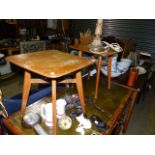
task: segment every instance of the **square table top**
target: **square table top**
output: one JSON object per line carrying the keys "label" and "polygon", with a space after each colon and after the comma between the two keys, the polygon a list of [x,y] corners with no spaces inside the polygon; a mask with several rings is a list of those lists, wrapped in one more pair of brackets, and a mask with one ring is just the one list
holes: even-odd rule
{"label": "square table top", "polygon": [[94,63],[95,62],[91,59],[86,58],[88,59],[82,57],[76,56],[66,53],[56,50],[44,50],[46,51],[31,52],[33,53],[20,54],[7,57],[7,60],[16,65],[24,69],[35,73],[49,78],[57,78],[68,74],[79,70]]}
{"label": "square table top", "polygon": [[102,56],[110,56],[120,53],[121,51],[120,52],[116,51],[112,50],[114,49],[108,48],[103,49],[105,48],[99,48],[99,51],[93,51],[89,49],[88,45],[84,45],[78,44],[80,45],[69,45],[70,48],[80,51],[86,52],[92,54],[94,54]]}

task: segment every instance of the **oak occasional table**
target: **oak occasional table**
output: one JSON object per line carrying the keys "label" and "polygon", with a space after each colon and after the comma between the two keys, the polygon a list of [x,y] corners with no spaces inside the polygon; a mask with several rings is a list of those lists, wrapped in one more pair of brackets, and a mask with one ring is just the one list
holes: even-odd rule
{"label": "oak occasional table", "polygon": [[[83,86],[81,74],[81,69],[82,69],[94,63],[95,62],[91,59],[87,59],[80,57],[74,56],[70,54],[66,53],[56,50],[44,50],[46,51],[42,51],[30,53],[16,55],[7,57],[8,60],[12,63],[24,69],[25,70],[24,77],[23,91],[22,98],[21,117],[23,117],[25,111],[28,98],[32,82],[33,83],[51,83],[52,89],[52,98],[53,120],[53,134],[56,134],[56,86],[57,82],[64,83],[76,83],[77,89],[80,99],[81,105],[82,103],[82,109],[84,113],[85,111],[85,103],[84,99]],[[73,72],[75,72],[75,78],[73,79],[69,79],[63,80],[60,78]],[[35,79],[37,78],[32,78],[31,75],[33,73],[37,74],[41,76],[41,78]]]}
{"label": "oak occasional table", "polygon": [[85,52],[90,54],[97,55],[98,57],[97,71],[96,80],[95,95],[94,97],[96,100],[98,93],[99,80],[100,76],[100,71],[102,63],[102,57],[107,57],[108,59],[107,65],[108,71],[107,77],[108,79],[108,89],[110,89],[111,85],[111,69],[112,61],[112,57],[117,54],[121,52],[114,51],[113,49],[109,48],[106,49],[100,48],[98,52],[94,51],[94,52],[89,50],[88,45],[70,45],[69,47],[72,49],[78,50],[79,52],[79,56],[82,56],[82,53]]}

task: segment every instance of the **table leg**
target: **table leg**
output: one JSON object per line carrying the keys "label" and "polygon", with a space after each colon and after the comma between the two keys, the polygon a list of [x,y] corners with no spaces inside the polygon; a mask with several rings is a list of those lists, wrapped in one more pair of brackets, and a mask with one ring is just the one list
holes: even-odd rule
{"label": "table leg", "polygon": [[100,72],[102,60],[102,56],[99,56],[98,59],[97,69],[96,80],[95,93],[95,97],[93,98],[97,99],[98,92],[99,80],[100,76]]}
{"label": "table leg", "polygon": [[52,132],[55,136],[56,134],[56,129],[57,123],[56,110],[56,80],[52,80],[52,109],[53,117],[52,115],[53,119],[53,130],[52,128],[53,132]]}
{"label": "table leg", "polygon": [[31,73],[30,73],[26,71],[25,70],[24,77],[24,82],[23,89],[22,100],[21,113],[21,117],[25,116],[24,115],[24,114],[26,107],[27,102],[30,90],[31,84]]}
{"label": "table leg", "polygon": [[126,133],[127,128],[131,117],[131,115],[134,109],[134,107],[136,103],[137,96],[138,92],[136,91],[134,91],[132,95],[132,98],[131,103],[128,110],[125,120],[124,124],[123,127],[124,125],[122,132],[122,133]]}
{"label": "table leg", "polygon": [[[90,69],[89,69],[87,77],[87,80],[91,79],[90,78]],[[81,51],[79,51],[78,56],[82,57],[83,52]]]}
{"label": "table leg", "polygon": [[85,102],[84,98],[83,85],[82,80],[81,71],[80,71],[76,73],[76,84],[78,92],[80,99],[80,100],[82,107],[82,111],[85,112]]}
{"label": "table leg", "polygon": [[112,61],[112,57],[108,57],[108,75],[107,73],[108,79],[108,89],[112,88],[111,87],[111,73]]}

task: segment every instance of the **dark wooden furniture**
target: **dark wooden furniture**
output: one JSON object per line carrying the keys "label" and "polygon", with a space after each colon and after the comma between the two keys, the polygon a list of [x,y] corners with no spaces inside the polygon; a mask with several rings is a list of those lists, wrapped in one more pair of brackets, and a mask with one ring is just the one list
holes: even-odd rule
{"label": "dark wooden furniture", "polygon": [[32,41],[21,41],[20,44],[20,53],[24,53],[33,52],[46,50],[46,41],[42,40],[34,40]]}
{"label": "dark wooden furniture", "polygon": [[139,92],[139,96],[142,92],[144,92],[147,85],[151,82],[151,78],[153,77],[153,70],[151,70],[151,65],[152,67],[151,63],[146,63],[141,67],[144,67],[146,69],[146,73],[144,74],[138,75],[138,77],[136,81],[134,86],[128,86],[127,84],[129,76],[129,70],[124,74],[123,74],[118,77],[112,78],[112,83],[114,83],[118,85],[134,91]]}
{"label": "dark wooden furniture", "polygon": [[[94,63],[91,59],[87,59],[80,57],[74,56],[67,53],[62,52],[55,50],[46,50],[48,51],[43,51],[24,54],[22,54],[11,56],[7,58],[10,62],[24,69],[25,71],[24,79],[23,94],[22,99],[21,116],[23,117],[25,110],[32,82],[33,83],[50,83],[52,87],[52,98],[53,108],[52,106],[53,112],[53,125],[54,123],[53,129],[53,133],[56,134],[56,88],[57,82],[66,83],[76,83],[77,88],[80,99],[82,106],[82,110],[85,111],[85,104],[84,100],[83,87],[81,73],[81,69],[82,69]],[[63,81],[59,78],[74,72],[75,72],[75,79],[71,79],[63,80]],[[42,76],[41,77],[37,79],[33,79],[31,76],[32,72],[37,74]]]}
{"label": "dark wooden furniture", "polygon": [[109,48],[107,49],[102,49],[102,48],[97,52],[93,51],[95,52],[89,50],[88,45],[70,45],[69,47],[72,49],[78,50],[79,52],[79,56],[82,56],[82,53],[85,52],[90,54],[97,55],[98,57],[97,70],[96,81],[95,94],[95,98],[97,98],[98,91],[99,81],[100,75],[100,71],[102,63],[102,59],[103,57],[107,57],[108,59],[107,65],[108,67],[108,77],[107,75],[108,81],[108,89],[110,89],[111,85],[111,69],[112,61],[112,57],[117,54],[121,52],[117,52]]}
{"label": "dark wooden furniture", "polygon": [[[146,91],[147,88],[150,83],[151,85],[151,79],[153,76],[153,70],[152,72],[150,65],[152,64],[144,64],[143,68],[144,67],[145,67],[147,71],[145,74],[140,75],[139,74],[134,86],[129,86],[127,85],[129,76],[129,69],[126,73],[121,75],[121,76],[114,78],[112,78],[112,83],[119,86],[123,87],[133,92],[133,99],[130,109],[130,111],[127,117],[126,123],[123,125],[125,126],[123,130],[123,133],[125,133],[127,129],[128,125],[130,119],[134,108],[136,103],[138,103],[142,95],[143,99],[144,98]],[[105,76],[104,78],[106,78]]]}
{"label": "dark wooden furniture", "polygon": [[7,48],[0,48],[0,53],[4,53],[6,56],[10,56],[14,54],[19,54],[20,53],[20,49],[17,47],[9,47]]}
{"label": "dark wooden furniture", "polygon": [[[108,127],[104,132],[100,132],[92,123],[92,125],[91,129],[89,129],[85,130],[85,134],[88,135],[92,134],[95,131],[96,134],[118,134],[122,132],[122,130],[125,134],[129,120],[131,113],[133,110],[133,105],[135,101],[136,92],[133,91],[119,86],[112,83],[111,88],[110,90],[106,89],[104,89],[104,85],[106,85],[106,81],[102,78],[100,82],[101,86],[99,90],[99,94],[98,98],[94,102],[94,96],[93,92],[95,84],[95,79],[96,78],[92,77],[88,80],[84,79],[85,80],[83,84],[85,95],[85,111],[88,119],[94,114],[98,116],[106,123],[107,123]],[[17,134],[21,135],[22,134],[27,135],[32,134],[32,135],[36,134],[35,131],[30,128],[25,128],[22,124],[22,122],[20,116],[20,112],[18,112],[11,115],[7,118],[3,120],[4,125],[10,130],[12,134]],[[74,119],[72,119],[72,126],[70,129],[66,130],[62,130],[57,126],[56,130],[58,135],[73,135],[80,134],[74,130],[78,127],[78,122]],[[38,101],[31,105],[30,106],[35,106],[35,104],[43,103],[47,103],[51,101],[50,97],[46,98],[44,98]],[[57,93],[58,96],[62,98],[66,92],[66,91],[65,87],[63,91],[63,89]],[[69,90],[67,88],[67,94],[73,94],[77,91],[72,87],[70,87]],[[49,129],[45,125],[43,121],[41,121],[41,126],[45,129],[48,134],[50,134]],[[75,112],[76,108],[74,109],[75,108],[67,110],[66,109],[66,113],[69,117],[71,112]],[[30,107],[28,106],[25,111],[28,112]]]}

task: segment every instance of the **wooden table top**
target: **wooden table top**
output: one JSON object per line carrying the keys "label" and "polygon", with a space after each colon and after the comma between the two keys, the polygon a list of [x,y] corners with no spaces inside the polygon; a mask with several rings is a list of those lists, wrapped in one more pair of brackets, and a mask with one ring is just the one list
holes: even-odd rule
{"label": "wooden table top", "polygon": [[7,61],[8,60],[12,63],[22,68],[27,70],[49,78],[57,78],[68,74],[81,69],[94,63],[95,62],[91,59],[88,59],[81,57],[76,56],[66,53],[56,50],[47,50],[43,51],[35,52],[30,53],[15,55],[7,57]]}
{"label": "wooden table top", "polygon": [[90,50],[88,47],[88,45],[82,45],[78,44],[80,45],[69,45],[70,48],[80,51],[83,51],[88,53],[93,54],[104,56],[109,56],[114,55],[118,53],[119,53],[121,52],[114,51],[114,50],[110,48],[105,48],[107,49],[100,48],[98,52],[94,51],[95,52],[91,51]]}

